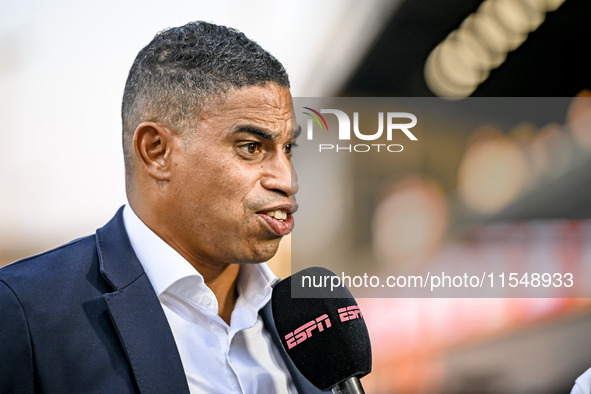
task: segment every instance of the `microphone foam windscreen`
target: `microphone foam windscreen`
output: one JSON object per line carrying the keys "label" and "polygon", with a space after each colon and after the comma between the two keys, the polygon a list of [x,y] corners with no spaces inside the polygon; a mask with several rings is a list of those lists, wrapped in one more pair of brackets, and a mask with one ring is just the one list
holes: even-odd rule
{"label": "microphone foam windscreen", "polygon": [[[335,274],[325,268],[313,267],[301,271],[279,282],[273,289],[272,308],[274,322],[284,348],[299,371],[314,385],[322,390],[328,390],[351,377],[361,378],[371,371],[371,348],[369,336],[362,314],[350,291],[345,286],[331,287]],[[292,298],[292,286],[307,286],[314,283],[318,284],[321,279],[327,286],[313,286],[309,294],[313,294],[315,298]]]}

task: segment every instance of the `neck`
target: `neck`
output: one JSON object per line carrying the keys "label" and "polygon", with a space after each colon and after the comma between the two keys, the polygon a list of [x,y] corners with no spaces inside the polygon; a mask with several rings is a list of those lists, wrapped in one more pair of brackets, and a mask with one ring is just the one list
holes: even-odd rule
{"label": "neck", "polygon": [[205,281],[205,282],[217,298],[219,309],[218,315],[229,325],[230,324],[231,316],[233,310],[238,296],[236,286],[236,284],[240,267],[239,264],[231,264],[221,269],[215,270],[215,272],[211,272],[214,270],[205,270],[206,272],[199,270]]}
{"label": "neck", "polygon": [[175,249],[182,256],[201,274],[205,282],[217,298],[219,309],[219,315],[228,325],[238,296],[236,288],[236,283],[240,266],[239,264],[228,264],[222,265],[204,264],[189,253],[185,253],[185,249],[179,246],[174,237],[165,224],[163,225],[160,218],[166,216],[154,206],[166,206],[166,204],[142,204],[142,200],[133,199],[128,192],[128,199],[133,210],[140,219],[155,233],[165,242]]}

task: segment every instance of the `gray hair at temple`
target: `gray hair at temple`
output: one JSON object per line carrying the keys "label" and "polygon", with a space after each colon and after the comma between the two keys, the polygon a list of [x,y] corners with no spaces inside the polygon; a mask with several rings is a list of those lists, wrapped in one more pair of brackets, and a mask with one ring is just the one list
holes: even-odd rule
{"label": "gray hair at temple", "polygon": [[289,81],[286,71],[279,61],[259,45],[235,29],[199,21],[168,29],[158,33],[150,43],[139,52],[129,72],[122,101],[123,148],[126,172],[126,179],[131,175],[134,133],[140,123],[146,121],[157,122],[182,135],[194,128],[204,104],[215,98],[220,98],[231,89],[255,85],[261,86],[268,82],[274,82],[289,89]]}

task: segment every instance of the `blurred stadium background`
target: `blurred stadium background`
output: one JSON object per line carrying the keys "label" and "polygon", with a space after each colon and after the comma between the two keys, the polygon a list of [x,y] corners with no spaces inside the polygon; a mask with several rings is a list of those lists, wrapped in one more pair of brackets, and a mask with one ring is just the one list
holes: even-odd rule
{"label": "blurred stadium background", "polygon": [[[348,197],[352,201],[372,200],[366,213],[370,219],[382,208],[393,219],[374,223],[374,233],[344,226],[340,220],[323,221],[316,241],[329,248],[352,239],[365,243],[371,256],[387,254],[395,265],[410,261],[428,265],[440,250],[451,247],[470,264],[477,254],[517,262],[540,255],[551,256],[580,273],[579,280],[586,280],[591,262],[591,126],[590,75],[587,58],[591,4],[588,0],[373,0],[367,1],[343,0],[276,2],[139,1],[87,3],[70,1],[0,0],[0,135],[5,147],[0,158],[0,266],[90,233],[106,222],[124,201],[119,106],[126,75],[136,53],[160,29],[200,19],[239,28],[284,62],[293,83],[293,96],[402,97],[565,97],[561,119],[544,122],[538,114],[513,125],[495,124],[429,137],[411,161],[384,168],[384,177],[371,179],[387,188],[389,205],[372,205],[376,197],[356,186]],[[402,299],[360,299],[373,342],[374,372],[363,380],[367,393],[568,393],[576,377],[591,366],[591,302],[584,298]],[[336,191],[368,181],[366,174],[358,171],[360,157],[351,154],[334,178]],[[290,274],[291,240],[286,238],[272,265],[280,277]],[[348,204],[332,207],[347,215]],[[421,217],[421,225],[400,235]]]}

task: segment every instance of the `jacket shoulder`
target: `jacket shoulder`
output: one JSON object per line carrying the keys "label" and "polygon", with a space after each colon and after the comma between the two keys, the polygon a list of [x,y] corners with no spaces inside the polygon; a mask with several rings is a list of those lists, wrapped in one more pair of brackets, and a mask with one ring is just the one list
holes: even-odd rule
{"label": "jacket shoulder", "polygon": [[46,281],[58,277],[67,277],[74,273],[88,268],[88,262],[93,260],[96,256],[96,244],[94,236],[86,236],[72,241],[68,243],[42,253],[19,260],[0,268],[0,280],[9,285],[16,285],[23,280],[29,288],[33,286],[36,280],[40,279]]}
{"label": "jacket shoulder", "polygon": [[105,283],[101,276],[98,259],[95,237],[87,236],[34,256],[17,261],[0,269],[0,279],[15,295],[25,308],[36,310],[50,307],[57,311],[62,308],[67,308],[78,300],[96,297],[97,292],[106,290]]}

